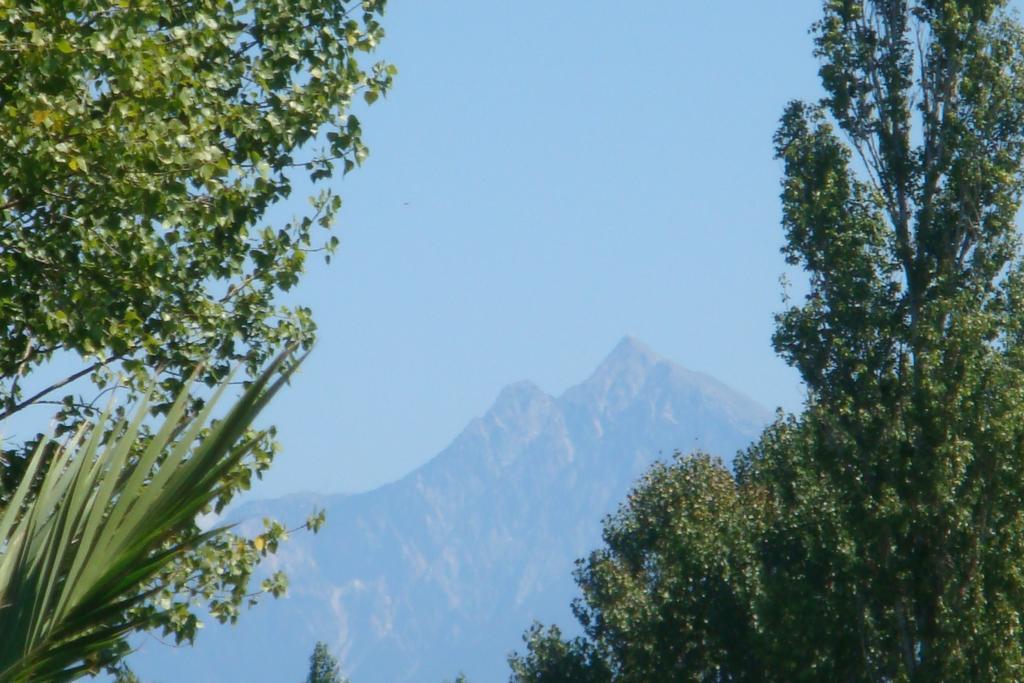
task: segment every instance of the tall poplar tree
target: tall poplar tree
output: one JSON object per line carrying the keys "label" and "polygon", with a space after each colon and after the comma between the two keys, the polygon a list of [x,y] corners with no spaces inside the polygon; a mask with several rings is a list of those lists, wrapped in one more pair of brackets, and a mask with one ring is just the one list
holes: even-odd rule
{"label": "tall poplar tree", "polygon": [[339,664],[324,642],[318,640],[310,657],[310,667],[305,683],[346,683],[347,679],[341,676]]}
{"label": "tall poplar tree", "polygon": [[770,490],[774,510],[764,547],[766,609],[758,611],[765,629],[786,627],[788,642],[768,640],[772,656],[798,672],[817,671],[833,680],[1012,680],[1022,675],[1024,644],[1018,625],[1024,609],[1024,325],[1022,265],[1016,221],[1024,179],[1024,32],[996,0],[827,2],[816,32],[826,97],[820,105],[790,104],[775,140],[778,157],[786,164],[782,196],[787,257],[811,276],[807,300],[780,315],[774,340],[777,349],[801,374],[810,394],[805,414],[796,423],[779,427],[744,461],[743,482]]}
{"label": "tall poplar tree", "polygon": [[[641,484],[677,510],[673,520],[630,551],[613,545],[588,559],[577,574],[586,594],[577,611],[586,619],[590,651],[600,651],[616,680],[1008,681],[1024,677],[1024,267],[1016,221],[1024,185],[1024,32],[1001,0],[828,0],[814,31],[825,97],[818,103],[793,102],[786,109],[774,143],[785,168],[782,197],[787,259],[809,275],[809,293],[778,316],[774,347],[803,377],[809,395],[802,415],[778,421],[739,461],[732,485],[741,504],[717,505],[705,485],[679,493],[664,476]],[[729,620],[703,619],[693,648],[673,641],[689,635],[649,624],[688,623],[686,610],[716,610],[684,599],[695,585],[704,590],[728,582]],[[639,676],[625,652],[688,653]],[[721,535],[717,529],[741,530],[748,542],[714,545],[714,563],[684,561]],[[541,671],[540,653],[554,650],[534,633],[526,658],[512,658],[519,671]],[[633,497],[605,533],[643,519]],[[624,651],[594,624],[628,624]],[[521,674],[517,680],[553,680]],[[578,642],[567,652],[585,652]]]}

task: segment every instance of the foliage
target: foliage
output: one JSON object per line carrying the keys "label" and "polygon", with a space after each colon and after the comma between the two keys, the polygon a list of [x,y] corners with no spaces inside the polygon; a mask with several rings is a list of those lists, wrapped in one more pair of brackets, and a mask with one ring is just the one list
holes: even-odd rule
{"label": "foliage", "polygon": [[672,464],[657,463],[636,486],[618,512],[604,522],[604,547],[577,564],[576,579],[584,595],[573,606],[587,638],[564,642],[554,626],[545,633],[538,624],[525,636],[529,653],[510,659],[515,681],[613,681],[632,682],[732,680],[741,671],[752,681],[760,677],[755,624],[750,607],[758,586],[752,525],[756,522],[746,513],[749,505],[722,464],[703,454],[687,457],[677,454]]}
{"label": "foliage", "polygon": [[613,680],[609,666],[588,641],[578,638],[568,641],[563,638],[558,626],[549,626],[546,630],[537,622],[523,636],[527,652],[523,655],[514,652],[508,659],[512,672],[511,680],[517,683],[567,683],[571,681],[581,683],[609,683]]}
{"label": "foliage", "polygon": [[[325,183],[336,172],[347,173],[367,156],[359,121],[351,112],[355,100],[370,103],[388,91],[395,68],[360,63],[380,43],[385,0],[73,0],[69,2],[0,0],[0,271],[0,421],[35,405],[57,406],[56,436],[68,435],[97,413],[96,402],[116,385],[127,386],[134,399],[159,374],[150,405],[155,414],[166,413],[190,377],[196,376],[187,413],[201,411],[204,393],[238,364],[250,382],[276,349],[293,342],[309,349],[316,329],[307,307],[278,305],[276,298],[297,284],[310,253],[322,251],[328,259],[338,241],[328,233],[341,201]],[[180,640],[194,637],[198,623],[190,601],[202,597],[215,619],[233,621],[250,594],[247,577],[263,553],[232,534],[221,534],[193,552],[178,556],[153,604],[162,606],[163,624]],[[217,511],[268,467],[277,448],[269,428],[226,476],[212,505]],[[0,509],[18,483],[42,436],[4,443],[0,453]],[[301,175],[309,178],[317,192],[307,213],[271,225],[271,208],[289,196]],[[267,529],[267,541],[280,540],[286,531],[279,525]],[[194,527],[180,530],[187,538],[200,532]],[[281,576],[270,588],[284,590]],[[50,377],[70,366],[67,376]]]}
{"label": "foliage", "polygon": [[341,676],[339,664],[324,642],[318,641],[310,658],[310,669],[305,683],[346,683],[346,679]]}
{"label": "foliage", "polygon": [[141,683],[140,680],[133,670],[125,664],[123,664],[116,669],[114,683]]}
{"label": "foliage", "polygon": [[0,630],[0,681],[69,681],[115,663],[125,650],[125,637],[133,631],[152,627],[155,613],[146,604],[161,587],[155,580],[168,564],[221,532],[218,528],[194,538],[179,535],[218,493],[225,473],[251,450],[254,440],[239,441],[249,424],[284,383],[295,366],[282,354],[253,382],[229,413],[202,434],[218,396],[229,384],[224,382],[200,414],[191,420],[186,414],[189,398],[187,385],[141,454],[134,448],[149,410],[145,403],[137,407],[133,417],[106,429],[109,411],[91,429],[84,426],[46,458],[47,443],[41,444],[30,461],[27,473],[0,519]]}
{"label": "foliage", "polygon": [[[833,680],[1011,680],[1024,668],[1024,645],[1017,622],[1024,605],[1024,539],[1019,500],[1024,491],[1024,428],[1021,259],[1015,221],[1024,184],[1024,30],[997,12],[1005,2],[986,2],[862,3],[829,3],[817,29],[826,99],[822,108],[790,105],[776,138],[777,154],[784,163],[783,208],[788,258],[811,274],[807,300],[779,316],[775,348],[799,370],[811,394],[805,415],[769,434],[745,459],[743,477],[766,491],[779,508],[769,525],[764,571],[770,578],[763,628],[786,628],[787,642],[774,643],[772,656],[792,674],[812,669]],[[818,607],[785,601],[800,595],[816,595]],[[843,145],[826,114],[850,142]],[[850,149],[866,172],[858,177]]]}
{"label": "foliage", "polygon": [[[753,551],[744,506],[731,477],[721,464],[704,455],[682,458],[677,454],[674,465],[655,464],[640,482],[617,515],[606,522],[603,535],[606,546],[580,565],[576,578],[585,598],[574,609],[588,636],[612,654],[624,681],[678,680],[687,672],[697,672],[698,680],[718,680],[718,671],[757,670],[753,649],[753,626],[749,612]],[[621,596],[629,596],[626,606],[621,604]]]}
{"label": "foliage", "polygon": [[[826,96],[820,104],[792,103],[786,110],[774,143],[785,170],[782,197],[787,259],[809,274],[809,293],[778,316],[774,347],[801,373],[809,394],[803,415],[781,419],[740,459],[735,477],[709,476],[681,499],[706,502],[707,520],[671,496],[654,502],[654,513],[629,502],[627,515],[612,522],[607,549],[592,557],[579,576],[586,603],[580,610],[587,633],[619,680],[644,680],[646,665],[656,667],[645,680],[1002,681],[1022,678],[1024,643],[1019,621],[1024,608],[1024,468],[1021,463],[1024,435],[1024,272],[1015,220],[1024,186],[1024,33],[999,0],[825,0],[823,18],[814,28]],[[629,546],[613,533],[635,516],[643,560],[629,571]],[[656,497],[665,488],[665,476],[655,476],[640,487]],[[644,521],[665,526],[652,533],[663,541],[646,542]],[[758,658],[760,673],[743,662],[747,652]],[[672,466],[681,477],[693,466],[684,460]]]}
{"label": "foliage", "polygon": [[[356,56],[373,50],[382,36],[383,0],[244,0],[16,2],[0,1],[0,134],[0,317],[4,322],[0,359],[2,418],[60,387],[23,387],[24,378],[60,350],[78,357],[99,387],[107,380],[100,369],[118,361],[131,377],[146,384],[145,367],[162,369],[161,396],[173,396],[202,360],[201,380],[210,384],[222,378],[232,363],[241,362],[254,373],[283,341],[311,342],[313,327],[307,309],[274,307],[273,294],[295,286],[314,241],[313,227],[330,225],[340,200],[328,189],[314,200],[312,213],[277,228],[262,225],[271,206],[291,194],[293,169],[317,181],[331,177],[338,162],[346,172],[366,157],[359,121],[348,112],[356,94],[372,102],[390,86],[393,68],[380,64],[366,71]],[[66,419],[83,412],[78,396],[63,402]]]}

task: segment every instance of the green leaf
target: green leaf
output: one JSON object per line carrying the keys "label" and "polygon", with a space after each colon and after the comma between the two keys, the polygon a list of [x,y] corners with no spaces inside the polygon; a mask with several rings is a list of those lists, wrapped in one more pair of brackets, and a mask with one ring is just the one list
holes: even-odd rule
{"label": "green leaf", "polygon": [[[91,659],[135,629],[146,627],[151,616],[133,610],[154,595],[150,581],[184,554],[217,537],[222,529],[174,540],[218,493],[224,474],[251,451],[253,439],[237,445],[249,424],[289,377],[302,359],[289,364],[290,352],[281,355],[252,383],[227,416],[200,439],[203,423],[216,401],[212,399],[198,419],[182,423],[188,395],[184,389],[160,432],[146,445],[146,454],[136,460],[131,457],[148,406],[140,404],[130,424],[123,421],[106,435],[110,410],[91,429],[80,428],[77,437],[47,456],[48,442],[41,442],[16,493],[0,518],[0,630],[0,680],[18,683],[37,679],[74,678]],[[277,575],[268,590],[278,595],[286,589],[286,578]],[[37,491],[32,488],[44,460],[52,458]]]}

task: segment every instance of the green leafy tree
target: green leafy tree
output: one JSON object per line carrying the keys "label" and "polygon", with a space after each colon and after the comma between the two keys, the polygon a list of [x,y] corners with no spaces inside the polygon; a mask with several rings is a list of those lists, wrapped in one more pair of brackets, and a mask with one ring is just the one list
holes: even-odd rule
{"label": "green leafy tree", "polygon": [[564,642],[556,626],[545,631],[538,624],[524,636],[528,652],[510,658],[514,681],[528,682],[593,681],[645,682],[759,680],[761,676],[756,627],[750,607],[759,583],[748,506],[730,473],[717,461],[705,455],[686,457],[677,454],[672,464],[656,464],[635,487],[617,513],[605,521],[603,534],[605,546],[577,565],[576,578],[584,596],[573,605],[586,637]]}
{"label": "green leafy tree", "polygon": [[[384,0],[165,0],[0,2],[0,251],[0,421],[36,405],[58,412],[57,436],[69,434],[97,413],[96,402],[116,385],[126,386],[134,399],[158,375],[151,411],[165,414],[189,377],[197,376],[186,412],[200,412],[205,392],[239,364],[245,381],[251,381],[275,350],[293,342],[309,348],[316,330],[308,308],[276,304],[278,295],[295,287],[313,251],[330,255],[338,240],[327,232],[341,203],[326,181],[359,165],[367,153],[352,106],[356,98],[370,104],[388,90],[395,69],[361,62],[381,40]],[[191,639],[198,623],[191,604],[200,599],[215,618],[232,622],[252,591],[247,586],[254,564],[287,533],[277,524],[268,529],[259,547],[226,533],[206,541],[202,550],[178,556],[151,604],[161,606],[165,627],[179,639]],[[265,431],[225,477],[211,505],[218,510],[269,466],[276,448],[272,429]],[[0,451],[0,510],[17,486],[41,436],[4,442]],[[307,176],[318,189],[306,214],[271,225],[267,211],[289,196],[298,177]],[[189,538],[200,534],[195,526],[179,531]],[[280,578],[270,586],[278,594],[285,584]]]}
{"label": "green leafy tree", "polygon": [[613,679],[610,666],[593,645],[582,637],[565,641],[558,626],[550,626],[546,629],[536,622],[522,637],[526,646],[526,654],[513,653],[509,658],[512,675],[511,680],[515,682],[546,683],[567,683],[571,681],[582,683],[610,683]]}
{"label": "green leafy tree", "polygon": [[347,679],[341,676],[339,664],[336,659],[330,652],[327,644],[321,641],[316,643],[314,650],[310,658],[310,669],[305,683],[346,683]]}
{"label": "green leafy tree", "polygon": [[791,104],[776,137],[777,154],[786,167],[782,199],[788,259],[810,273],[810,294],[779,317],[775,346],[801,372],[810,396],[803,416],[768,435],[743,463],[742,478],[767,491],[777,508],[769,526],[764,561],[767,607],[760,612],[765,629],[785,629],[788,641],[768,641],[779,672],[817,671],[831,680],[1011,680],[1024,668],[1024,644],[1017,623],[1024,606],[1024,530],[1019,501],[1024,492],[1024,446],[1022,265],[1015,221],[1024,184],[1024,31],[1002,12],[1006,2],[829,2],[816,31],[826,97],[821,107]]}
{"label": "green leafy tree", "polygon": [[[777,351],[799,371],[809,392],[805,412],[780,420],[741,458],[731,483],[741,504],[737,510],[720,497],[729,480],[715,478],[686,494],[696,500],[707,490],[710,525],[685,508],[670,514],[687,543],[706,534],[720,549],[702,543],[649,550],[650,570],[618,572],[644,583],[595,595],[594,585],[618,586],[605,578],[601,554],[582,570],[584,626],[619,680],[630,680],[653,657],[667,659],[648,680],[1016,681],[1024,668],[1024,639],[1019,622],[1024,609],[1024,393],[1024,271],[1016,222],[1024,185],[1024,32],[1000,0],[828,0],[814,31],[826,97],[819,104],[791,103],[774,141],[785,170],[782,197],[787,259],[809,274],[809,293],[778,316],[774,341]],[[667,587],[668,602],[683,606],[675,635],[657,629],[669,617],[651,606],[646,588],[660,585],[676,571],[686,583]],[[629,625],[619,649],[614,632],[593,629],[593,623]],[[755,653],[760,672],[743,664],[743,652]],[[672,512],[674,497],[655,504]],[[608,542],[613,558],[624,551]],[[696,595],[711,604],[687,602]],[[671,640],[684,632],[686,644]]]}

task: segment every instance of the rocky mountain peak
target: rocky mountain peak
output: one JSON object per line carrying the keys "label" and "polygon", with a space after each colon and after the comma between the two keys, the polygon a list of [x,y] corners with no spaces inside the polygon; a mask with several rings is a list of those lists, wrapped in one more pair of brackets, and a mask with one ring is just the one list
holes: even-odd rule
{"label": "rocky mountain peak", "polygon": [[655,353],[642,342],[633,336],[627,335],[621,339],[611,352],[599,366],[587,382],[605,378],[639,378],[644,376],[663,359]]}
{"label": "rocky mountain peak", "polygon": [[508,385],[502,389],[488,413],[498,417],[513,417],[525,414],[538,408],[550,405],[552,398],[531,381],[525,380]]}
{"label": "rocky mountain peak", "polygon": [[[316,505],[327,509],[329,523],[316,538],[300,534],[282,548],[272,567],[288,568],[292,587],[287,600],[269,601],[230,629],[210,625],[190,650],[147,646],[132,663],[145,680],[161,681],[166,671],[193,683],[221,683],[226,665],[237,679],[258,683],[287,679],[302,671],[313,643],[324,639],[340,657],[345,673],[360,683],[407,683],[442,680],[463,669],[471,680],[487,681],[507,679],[506,654],[519,645],[522,632],[535,620],[572,627],[573,562],[601,544],[600,519],[614,510],[647,467],[674,451],[702,449],[727,458],[755,438],[771,414],[709,376],[687,370],[659,356],[633,337],[625,337],[587,380],[554,399],[530,381],[507,386],[484,415],[473,420],[448,447],[416,471],[381,489],[356,495],[305,499],[301,496],[253,504],[233,515],[234,520],[260,528],[262,516],[299,521]],[[274,652],[273,658],[252,658],[252,652]]]}
{"label": "rocky mountain peak", "polygon": [[657,355],[636,338],[628,335],[622,339],[588,379],[581,384],[568,390],[561,399],[569,405],[574,405],[601,414],[617,411],[632,401],[643,389],[655,369],[662,365],[672,363]]}

